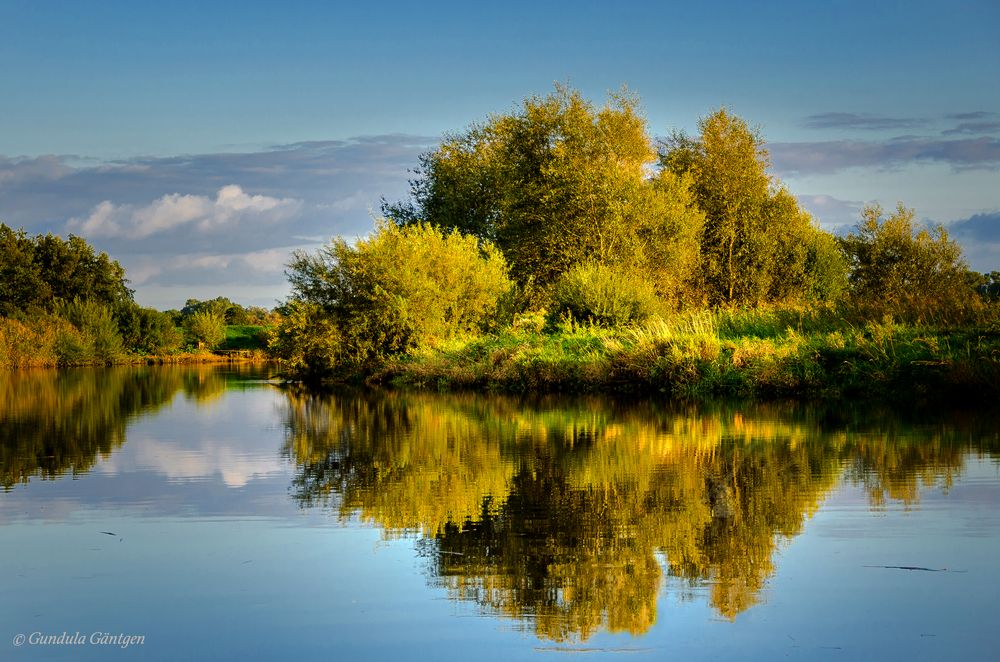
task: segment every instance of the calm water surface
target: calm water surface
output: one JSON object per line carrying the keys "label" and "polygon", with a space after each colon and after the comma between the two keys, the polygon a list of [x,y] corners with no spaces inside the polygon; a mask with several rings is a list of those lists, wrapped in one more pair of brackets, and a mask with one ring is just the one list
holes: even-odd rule
{"label": "calm water surface", "polygon": [[[268,384],[266,370],[157,367],[0,374],[0,659],[452,659],[503,660],[580,654],[658,659],[995,659],[1000,646],[996,599],[1000,591],[1000,427],[993,412],[935,414],[771,404],[674,405],[650,401],[624,403],[600,398],[531,398],[413,393],[312,394]],[[143,636],[141,645],[90,644],[94,633]],[[42,645],[31,640],[65,633],[86,642]]]}

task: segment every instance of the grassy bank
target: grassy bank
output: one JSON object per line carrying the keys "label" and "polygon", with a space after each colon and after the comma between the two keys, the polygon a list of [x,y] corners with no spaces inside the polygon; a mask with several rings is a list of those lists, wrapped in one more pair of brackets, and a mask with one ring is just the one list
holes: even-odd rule
{"label": "grassy bank", "polygon": [[257,362],[268,360],[259,326],[230,326],[226,338],[216,349],[195,349],[192,344],[154,352],[131,350],[124,347],[120,336],[112,328],[100,333],[80,329],[63,319],[50,316],[26,320],[20,320],[0,317],[0,369],[10,369],[42,367],[94,366],[144,364],[218,363]]}
{"label": "grassy bank", "polygon": [[692,314],[629,329],[611,329],[565,323],[549,333],[515,327],[500,334],[457,340],[390,361],[372,380],[386,383],[437,388],[469,388],[511,391],[623,391],[660,392],[677,397],[739,396],[744,397],[875,397],[889,399],[952,398],[994,398],[1000,395],[1000,325],[993,323],[963,328],[940,328],[894,323],[890,320],[853,325],[831,317],[829,311],[780,311],[724,312]]}

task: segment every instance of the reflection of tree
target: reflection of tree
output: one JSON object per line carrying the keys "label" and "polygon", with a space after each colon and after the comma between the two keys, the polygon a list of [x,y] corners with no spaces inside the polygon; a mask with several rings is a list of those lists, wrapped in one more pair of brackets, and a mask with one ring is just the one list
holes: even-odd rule
{"label": "reflection of tree", "polygon": [[484,499],[492,494],[505,494],[513,471],[512,460],[501,457],[498,439],[482,433],[474,419],[448,409],[437,409],[432,402],[424,400],[409,401],[392,396],[326,399],[305,395],[289,395],[287,452],[295,458],[300,468],[293,488],[298,498],[306,504],[324,500],[332,491],[339,495],[341,511],[345,517],[354,513],[395,533],[414,529],[432,534],[442,529],[447,522],[478,518]]}
{"label": "reflection of tree", "polygon": [[227,388],[227,380],[223,374],[209,366],[198,366],[197,368],[183,370],[181,374],[182,382],[181,386],[187,398],[201,405],[207,404],[219,398]]}
{"label": "reflection of tree", "polygon": [[0,480],[6,491],[34,476],[53,478],[66,474],[76,475],[90,471],[100,455],[105,457],[124,442],[126,425],[131,418],[166,404],[181,388],[197,398],[206,392],[205,384],[226,384],[215,374],[215,369],[207,366],[197,367],[156,366],[91,369],[7,371],[0,380]]}
{"label": "reflection of tree", "polygon": [[959,412],[944,421],[932,414],[927,421],[918,419],[903,422],[897,417],[885,412],[871,412],[871,418],[860,425],[852,421],[857,430],[848,436],[843,453],[847,463],[848,479],[864,486],[873,507],[883,507],[889,499],[911,506],[919,500],[920,486],[950,488],[963,471],[965,456],[970,452],[1000,456],[1000,430],[986,417]]}
{"label": "reflection of tree", "polygon": [[894,482],[952,475],[970,444],[921,443],[907,436],[905,425],[891,436],[861,421],[826,432],[829,422],[815,411],[770,405],[668,411],[646,403],[626,406],[599,399],[522,401],[466,395],[406,394],[325,396],[289,393],[287,451],[298,466],[293,492],[303,504],[331,503],[342,517],[358,516],[393,533],[420,532],[435,580],[457,599],[474,601],[487,611],[529,622],[539,635],[556,640],[586,638],[601,629],[642,633],[653,624],[663,572],[696,585],[709,584],[711,605],[729,619],[753,605],[774,569],[773,558],[778,541],[795,536],[838,480],[845,463],[858,479],[887,487],[892,498],[907,498]]}

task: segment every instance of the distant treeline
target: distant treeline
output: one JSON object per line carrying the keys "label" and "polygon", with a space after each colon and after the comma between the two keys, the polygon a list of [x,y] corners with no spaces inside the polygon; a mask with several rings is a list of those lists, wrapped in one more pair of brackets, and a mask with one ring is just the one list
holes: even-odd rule
{"label": "distant treeline", "polygon": [[212,348],[228,342],[236,348],[263,348],[262,328],[274,322],[274,316],[262,308],[244,308],[222,297],[209,301],[188,300],[183,310],[162,312],[136,304],[123,267],[105,253],[98,253],[84,239],[71,235],[66,240],[51,234],[31,236],[0,223],[0,367],[100,364],[117,363],[145,356],[168,356],[186,349]]}
{"label": "distant treeline", "polygon": [[[803,360],[828,348],[832,367],[847,348],[868,347],[871,336],[913,329],[975,328],[986,341],[965,357],[978,366],[980,348],[988,359],[996,341],[1000,274],[971,272],[944,227],[922,228],[902,203],[890,214],[875,204],[864,209],[855,231],[841,238],[823,230],[773,175],[762,135],[724,108],[700,120],[698,136],[678,132],[654,141],[634,95],[622,92],[598,108],[570,89],[558,86],[553,94],[526,99],[519,108],[448,136],[436,149],[421,156],[407,201],[382,203],[383,217],[372,234],[350,245],[340,238],[315,253],[296,253],[289,270],[292,292],[272,347],[295,374],[307,379],[404,378],[411,382],[523,388],[607,387],[638,379],[650,388],[674,391],[693,380],[710,379],[712,391],[758,379],[744,369],[764,356],[780,367],[765,376],[776,384],[835,383],[840,377],[806,378],[816,360],[805,367],[787,357],[801,353]],[[741,319],[803,320],[811,333],[841,335],[786,344],[803,325],[767,329],[769,347],[731,348],[714,315],[725,310]],[[703,369],[690,365],[702,340],[677,338],[710,334]],[[914,360],[945,360],[935,351],[913,353]],[[714,311],[710,324],[690,324],[706,310]],[[904,331],[907,338],[932,338],[934,331]]]}

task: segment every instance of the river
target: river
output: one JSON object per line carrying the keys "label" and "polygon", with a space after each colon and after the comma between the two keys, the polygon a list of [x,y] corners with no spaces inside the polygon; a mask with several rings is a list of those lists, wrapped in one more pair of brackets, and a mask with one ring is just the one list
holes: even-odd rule
{"label": "river", "polygon": [[995,602],[1000,585],[1000,425],[994,411],[897,410],[839,403],[679,403],[611,398],[353,391],[320,394],[275,383],[267,368],[156,367],[8,372],[0,380],[0,659],[348,659],[511,660],[571,653],[656,659],[988,659],[1000,649]]}

